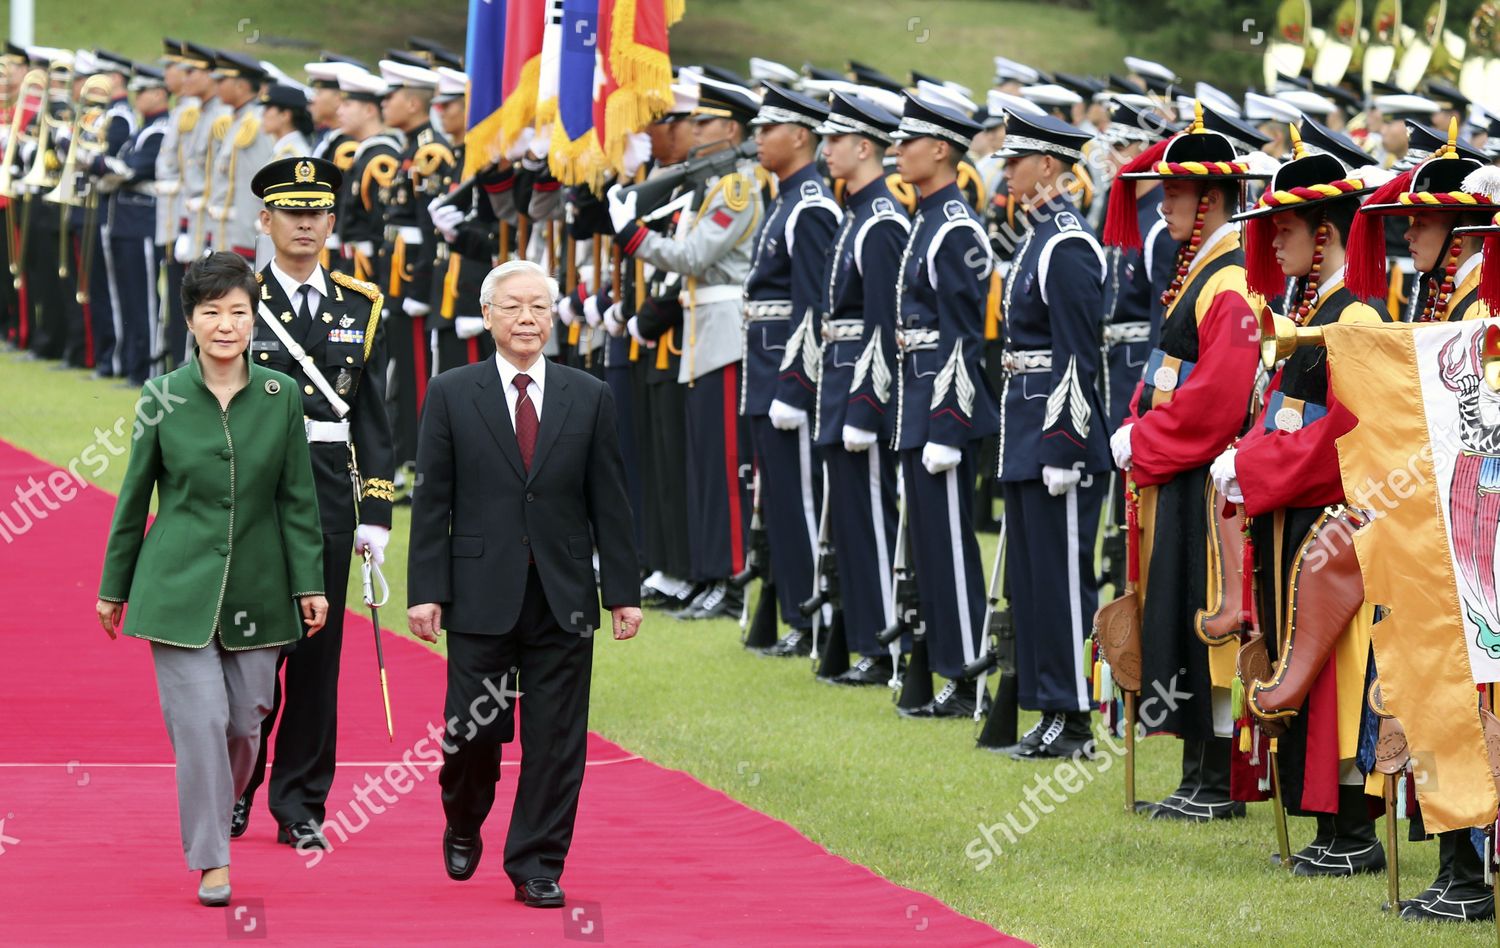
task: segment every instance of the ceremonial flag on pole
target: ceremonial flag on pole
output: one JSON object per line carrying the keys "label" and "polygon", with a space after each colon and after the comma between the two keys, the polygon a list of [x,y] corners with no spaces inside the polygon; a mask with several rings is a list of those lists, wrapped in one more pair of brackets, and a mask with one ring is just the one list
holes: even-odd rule
{"label": "ceremonial flag on pole", "polygon": [[1325,330],[1332,389],[1358,423],[1337,441],[1343,487],[1350,506],[1369,511],[1370,522],[1352,536],[1369,603],[1385,606],[1389,614],[1373,626],[1372,636],[1383,704],[1403,726],[1415,762],[1417,791],[1428,832],[1486,825],[1495,818],[1497,803],[1475,684],[1500,681],[1500,605],[1496,593],[1496,550],[1500,511],[1500,395],[1486,380],[1486,366],[1500,351],[1500,320],[1475,320],[1457,323],[1330,325]]}
{"label": "ceremonial flag on pole", "polygon": [[596,102],[595,121],[604,154],[615,169],[623,174],[627,138],[665,113],[672,103],[671,72],[667,32],[684,14],[684,0],[601,0],[599,16],[601,26],[599,51],[605,74],[601,90],[602,97]]}
{"label": "ceremonial flag on pole", "polygon": [[500,109],[500,148],[507,151],[520,138],[523,130],[531,127],[536,119],[541,68],[542,48],[546,22],[547,0],[506,0],[503,65],[502,102]]}
{"label": "ceremonial flag on pole", "polygon": [[504,96],[503,83],[507,0],[470,0],[465,57],[469,79],[465,144],[464,177],[471,176],[482,166],[498,155],[502,104]]}
{"label": "ceremonial flag on pole", "polygon": [[562,49],[562,32],[563,0],[545,0],[546,5],[543,36],[540,57],[535,125],[543,150],[550,142],[549,128],[557,115],[557,98]]}
{"label": "ceremonial flag on pole", "polygon": [[604,170],[604,155],[594,134],[594,96],[598,50],[598,0],[560,0],[562,11],[560,30],[561,46],[558,67],[556,105],[551,132],[549,162],[553,174],[565,184],[597,182]]}

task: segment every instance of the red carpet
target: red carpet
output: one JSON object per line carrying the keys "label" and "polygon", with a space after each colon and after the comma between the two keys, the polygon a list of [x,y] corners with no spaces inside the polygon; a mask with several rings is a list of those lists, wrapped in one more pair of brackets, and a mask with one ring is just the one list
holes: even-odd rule
{"label": "red carpet", "polygon": [[19,522],[10,501],[54,468],[0,441],[0,526],[17,536],[1,539],[0,601],[6,603],[0,741],[0,940],[7,944],[217,942],[226,938],[356,945],[602,942],[623,945],[840,945],[1017,943],[922,893],[898,887],[814,844],[789,826],[747,808],[683,773],[663,769],[593,734],[575,840],[564,879],[570,906],[562,911],[532,910],[512,901],[499,858],[514,787],[514,754],[506,763],[500,798],[487,826],[488,852],[475,879],[455,884],[442,872],[437,775],[413,752],[418,783],[396,774],[378,791],[363,790],[375,807],[351,807],[356,791],[421,742],[430,723],[440,727],[444,661],[413,642],[386,635],[397,741],[386,743],[368,619],[349,615],[341,686],[340,767],[328,807],[357,831],[315,865],[280,845],[261,799],[246,836],[232,845],[235,905],[225,912],[196,905],[196,874],[186,871],[179,840],[171,758],[145,642],[106,639],[92,613],[113,497],[93,487],[62,503],[49,491],[33,501],[47,516]]}

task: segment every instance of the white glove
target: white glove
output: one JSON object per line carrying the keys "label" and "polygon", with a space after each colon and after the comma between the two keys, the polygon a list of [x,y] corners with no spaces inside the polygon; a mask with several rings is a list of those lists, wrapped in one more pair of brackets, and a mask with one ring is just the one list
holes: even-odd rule
{"label": "white glove", "polygon": [[638,317],[632,316],[629,320],[626,327],[631,337],[635,339],[639,345],[648,348],[655,348],[657,344],[655,341],[647,339],[640,334],[638,326]]}
{"label": "white glove", "polygon": [[605,311],[602,318],[605,329],[610,335],[618,338],[625,333],[625,323],[621,320],[622,310],[622,304],[617,302],[610,305]]}
{"label": "white glove", "polygon": [[637,194],[632,191],[626,194],[626,189],[617,184],[608,191],[607,195],[609,212],[612,225],[617,234],[636,219]]}
{"label": "white glove", "polygon": [[458,228],[464,219],[466,213],[459,208],[452,205],[445,205],[432,212],[431,217],[434,226],[448,243],[453,243],[456,238]]}
{"label": "white glove", "polygon": [[584,298],[582,305],[583,313],[585,320],[590,327],[597,328],[600,324],[602,320],[602,315],[599,310],[597,296],[590,294]]}
{"label": "white glove", "polygon": [[383,565],[385,549],[389,541],[390,532],[388,528],[365,524],[360,524],[357,529],[354,547],[356,555],[362,555],[367,548],[370,552],[373,562],[377,565]]}
{"label": "white glove", "polygon": [[1050,495],[1055,497],[1063,495],[1075,489],[1081,479],[1081,471],[1075,468],[1061,468],[1050,466],[1042,466],[1042,479]]}
{"label": "white glove", "polygon": [[1239,504],[1244,503],[1244,497],[1237,479],[1236,462],[1236,449],[1231,447],[1227,449],[1212,462],[1210,469],[1210,475],[1217,490],[1229,502]]}
{"label": "white glove", "polygon": [[808,423],[808,413],[804,410],[798,409],[779,400],[774,400],[769,407],[768,415],[771,422],[776,429],[786,431],[794,430],[804,426]]}
{"label": "white glove", "polygon": [[475,316],[457,316],[454,321],[456,335],[460,339],[468,339],[479,335],[484,331],[483,318]]}
{"label": "white glove", "polygon": [[187,211],[195,214],[202,210],[204,203],[204,199],[202,195],[190,198],[185,201],[185,207]]}
{"label": "white glove", "polygon": [[173,257],[178,264],[189,265],[194,259],[192,252],[192,240],[190,234],[182,233],[175,238],[173,246]]}
{"label": "white glove", "polygon": [[516,140],[512,144],[505,156],[510,162],[518,162],[528,151],[532,140],[535,136],[535,127],[528,125],[522,129]]}
{"label": "white glove", "polygon": [[645,132],[638,132],[627,135],[623,160],[625,177],[633,178],[639,168],[651,155],[650,135]]}
{"label": "white glove", "polygon": [[1110,439],[1110,447],[1116,466],[1123,471],[1130,468],[1132,459],[1131,436],[1132,425],[1124,425],[1113,434]]}
{"label": "white glove", "polygon": [[571,326],[576,322],[578,317],[574,310],[574,298],[570,295],[562,298],[556,303],[556,312],[561,323],[566,326]]}
{"label": "white glove", "polygon": [[411,317],[425,317],[431,310],[430,304],[422,302],[410,297],[403,297],[401,303],[402,309],[405,314]]}
{"label": "white glove", "polygon": [[928,473],[935,476],[956,467],[962,460],[962,451],[958,448],[932,442],[927,442],[924,446],[922,454],[922,464]]}
{"label": "white glove", "polygon": [[878,439],[878,433],[854,427],[846,424],[842,429],[842,438],[846,451],[853,453],[860,453],[868,450]]}

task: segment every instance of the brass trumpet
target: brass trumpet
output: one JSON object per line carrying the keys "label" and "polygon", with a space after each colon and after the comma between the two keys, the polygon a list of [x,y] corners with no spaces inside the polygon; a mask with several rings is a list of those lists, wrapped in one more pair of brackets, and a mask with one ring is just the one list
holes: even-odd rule
{"label": "brass trumpet", "polygon": [[1290,318],[1274,313],[1267,307],[1262,310],[1259,320],[1260,330],[1259,345],[1262,365],[1269,372],[1282,360],[1288,357],[1298,348],[1309,346],[1320,346],[1324,344],[1323,327],[1299,326]]}

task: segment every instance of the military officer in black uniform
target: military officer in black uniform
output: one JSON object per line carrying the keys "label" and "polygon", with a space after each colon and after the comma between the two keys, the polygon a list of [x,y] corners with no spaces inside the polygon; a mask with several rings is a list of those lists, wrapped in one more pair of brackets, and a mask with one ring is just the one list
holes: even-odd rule
{"label": "military officer in black uniform", "polygon": [[981,366],[984,310],[994,260],[983,225],[957,185],[959,165],[979,126],[956,112],[908,95],[895,137],[897,161],[903,181],[921,194],[897,275],[898,345],[902,355],[898,372],[896,447],[900,455],[912,554],[920,600],[920,612],[932,668],[950,681],[931,702],[908,713],[913,716],[954,717],[981,713],[988,701],[977,696],[978,686],[962,683],[964,665],[977,659],[986,603],[980,553],[971,522],[980,441],[999,430],[999,405]]}
{"label": "military officer in black uniform", "polygon": [[792,630],[768,652],[777,655],[809,654],[811,621],[797,607],[812,596],[822,487],[821,466],[813,457],[811,440],[821,362],[821,310],[824,306],[826,262],[842,214],[814,161],[818,140],[813,130],[827,118],[827,108],[801,94],[766,83],[760,111],[753,121],[761,165],[779,179],[777,196],[768,209],[756,242],[750,273],[745,282],[746,342],[740,411],[749,423],[760,481],[762,522],[766,525],[772,572],[784,621]]}
{"label": "military officer in black uniform", "polygon": [[1091,693],[1086,680],[1085,643],[1097,605],[1093,549],[1110,466],[1107,440],[1109,433],[1100,386],[1105,255],[1082,213],[1067,196],[1065,176],[1091,135],[1050,115],[1015,113],[1009,117],[1003,155],[1011,194],[1026,194],[1028,232],[1014,259],[1005,294],[1002,410],[999,471],[1006,513],[1008,584],[1015,624],[1019,707],[1043,712],[1043,718],[1011,753],[1017,757],[1073,756],[1090,738]]}
{"label": "military officer in black uniform", "polygon": [[[382,298],[376,287],[318,265],[324,240],[334,224],[333,211],[342,176],[333,164],[316,158],[288,158],[265,165],[252,181],[253,192],[265,202],[260,225],[274,243],[277,255],[260,274],[260,308],[251,345],[253,361],[293,376],[303,388],[305,417],[324,535],[325,586],[330,597],[330,620],[318,636],[301,641],[285,659],[285,682],[262,728],[261,756],[248,788],[233,810],[231,836],[245,832],[254,791],[264,778],[265,740],[282,709],[271,776],[270,809],[278,824],[278,840],[300,848],[328,846],[319,829],[334,774],[337,725],[337,691],[345,595],[352,551],[368,550],[376,564],[383,560],[393,499],[391,434],[384,403],[385,357],[379,336]],[[358,503],[351,477],[357,477]]]}
{"label": "military officer in black uniform", "polygon": [[898,515],[896,457],[889,444],[894,427],[895,306],[894,279],[911,225],[904,210],[886,184],[881,160],[900,119],[868,100],[835,92],[827,121],[819,128],[830,173],[844,188],[844,217],[834,240],[825,281],[823,351],[813,442],[822,452],[828,470],[830,525],[842,588],[852,591],[842,601],[848,645],[861,658],[834,682],[851,685],[885,684],[894,676],[893,658],[875,637],[897,621],[891,587]]}

